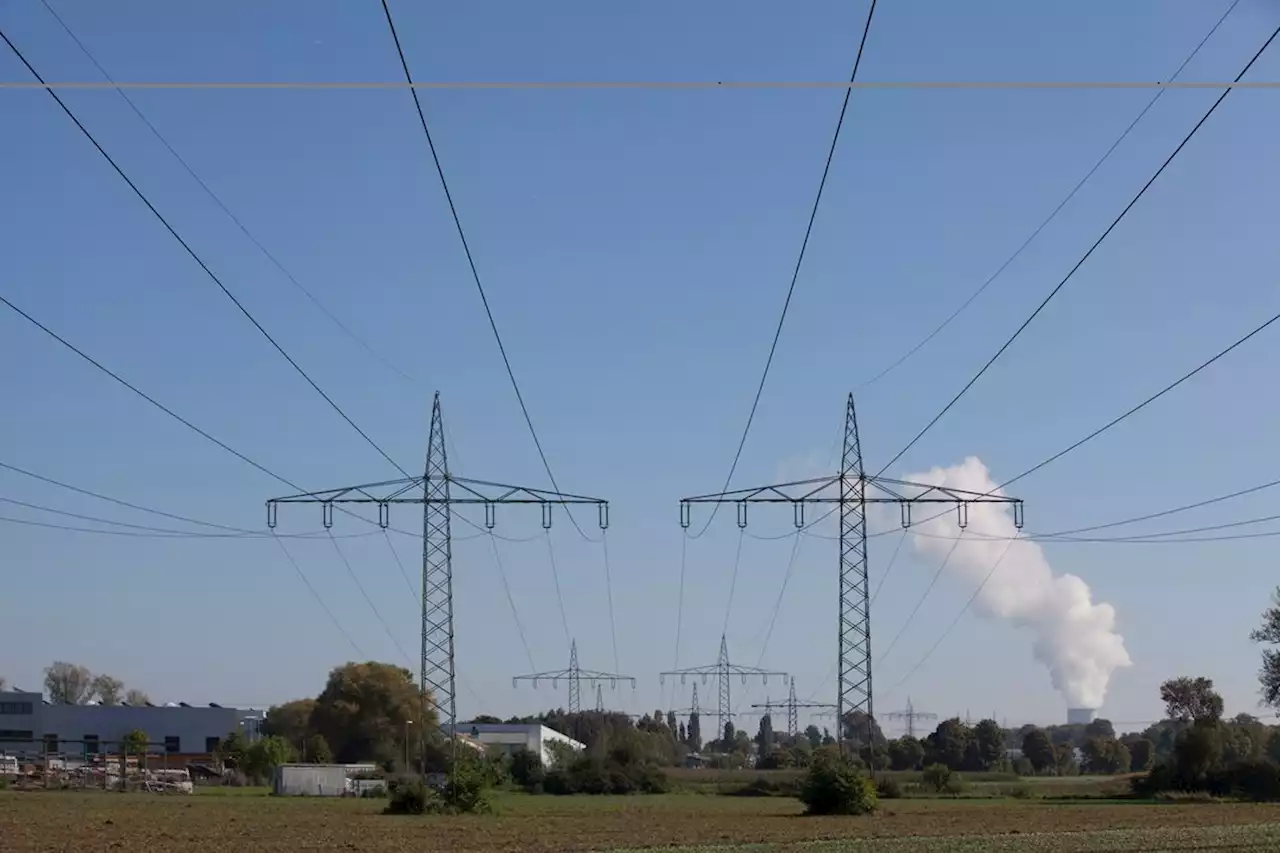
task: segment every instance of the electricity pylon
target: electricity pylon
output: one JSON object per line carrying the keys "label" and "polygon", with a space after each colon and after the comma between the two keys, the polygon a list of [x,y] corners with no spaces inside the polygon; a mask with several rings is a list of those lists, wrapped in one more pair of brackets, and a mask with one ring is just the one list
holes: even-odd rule
{"label": "electricity pylon", "polygon": [[910,698],[908,698],[905,710],[892,712],[885,715],[887,720],[905,720],[907,725],[907,735],[915,738],[915,724],[917,720],[924,721],[930,721],[937,720],[939,716],[935,713],[916,711],[913,706]]}
{"label": "electricity pylon", "polygon": [[[551,681],[553,688],[557,688],[561,679],[568,681],[569,702],[568,709],[570,714],[577,715],[581,713],[581,685],[583,681],[598,688],[606,681],[613,687],[620,681],[629,681],[634,690],[636,683],[635,678],[626,675],[581,669],[579,665],[576,639],[571,644],[569,665],[568,669],[527,674],[513,677],[513,686],[522,681],[530,681],[535,689],[540,681]],[[597,710],[603,710],[602,696],[598,692],[597,699]]]}
{"label": "electricity pylon", "polygon": [[692,714],[697,714],[700,718],[704,715],[709,715],[713,712],[707,708],[701,707],[698,696],[697,683],[692,684],[692,695],[690,707],[681,709],[672,709],[672,712],[680,716],[688,716]]}
{"label": "electricity pylon", "polygon": [[873,719],[872,663],[866,520],[867,504],[899,504],[903,528],[912,525],[911,510],[915,504],[951,504],[956,508],[960,528],[967,527],[969,504],[1011,504],[1015,528],[1023,525],[1023,502],[1017,498],[868,475],[864,469],[853,397],[850,393],[847,399],[842,459],[839,472],[829,476],[685,498],[680,501],[680,525],[689,528],[692,504],[736,504],[738,527],[746,528],[749,503],[788,504],[793,508],[793,520],[798,532],[806,529],[805,510],[808,505],[836,505],[828,514],[839,512],[838,578],[839,582],[837,637],[839,678],[836,711],[841,751],[845,750],[843,721],[847,712],[862,711]]}
{"label": "electricity pylon", "polygon": [[666,676],[679,676],[683,685],[688,676],[700,676],[704,684],[709,676],[716,675],[719,691],[717,715],[719,727],[717,738],[722,737],[726,721],[731,721],[734,715],[731,706],[731,697],[730,676],[735,675],[740,676],[744,685],[749,677],[759,677],[766,685],[770,676],[786,678],[788,673],[732,664],[729,659],[726,637],[722,634],[718,661],[712,665],[673,670],[660,673],[660,683],[664,682]]}
{"label": "electricity pylon", "polygon": [[798,721],[798,710],[803,709],[834,709],[835,705],[828,703],[801,703],[797,701],[795,689],[795,678],[791,677],[790,681],[788,698],[785,703],[773,702],[767,698],[765,702],[751,705],[752,708],[763,708],[771,717],[773,708],[785,707],[787,714],[787,733],[789,737],[795,737],[799,734]]}
{"label": "electricity pylon", "polygon": [[[538,505],[541,509],[543,529],[551,528],[553,505],[587,504],[596,506],[600,530],[608,527],[608,502],[602,499],[459,477],[449,473],[439,392],[434,395],[424,475],[273,498],[267,501],[267,527],[275,529],[279,504],[321,504],[324,528],[332,528],[335,505],[377,505],[378,523],[384,530],[389,526],[391,505],[407,504],[423,506],[423,557],[421,587],[421,640],[420,687],[424,713],[432,709],[449,732],[456,766],[456,686],[451,519],[456,505],[483,505],[485,529],[491,531],[496,522],[496,508],[500,505]],[[358,517],[355,513],[342,507],[343,512]]]}

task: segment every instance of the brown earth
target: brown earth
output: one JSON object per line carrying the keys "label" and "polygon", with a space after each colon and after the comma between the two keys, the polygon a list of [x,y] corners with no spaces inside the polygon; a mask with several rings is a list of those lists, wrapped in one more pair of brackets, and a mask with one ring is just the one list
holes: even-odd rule
{"label": "brown earth", "polygon": [[226,853],[233,851],[450,851],[456,853],[540,853],[628,848],[919,836],[1008,836],[1014,833],[1079,833],[1099,830],[1231,826],[1272,823],[1280,819],[1280,807],[1242,804],[1186,804],[1068,803],[980,800],[897,800],[883,804],[879,814],[862,818],[804,818],[795,800],[733,798],[687,795],[619,798],[560,798],[507,795],[499,798],[497,816],[393,817],[379,815],[380,800],[280,799],[258,796],[112,794],[99,792],[8,792],[0,792],[0,846],[6,851],[120,850],[135,853],[175,850]]}

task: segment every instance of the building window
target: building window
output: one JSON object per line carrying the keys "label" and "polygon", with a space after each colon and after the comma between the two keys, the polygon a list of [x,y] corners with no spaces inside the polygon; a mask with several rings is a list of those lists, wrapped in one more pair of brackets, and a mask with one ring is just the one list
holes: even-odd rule
{"label": "building window", "polygon": [[205,744],[205,753],[212,754],[219,750],[221,743],[221,738],[217,737],[207,737]]}
{"label": "building window", "polygon": [[28,743],[34,739],[32,730],[0,730],[0,750],[2,750],[4,742],[11,742],[16,741]]}
{"label": "building window", "polygon": [[29,702],[0,702],[0,715],[33,715],[33,703]]}
{"label": "building window", "polygon": [[166,753],[180,753],[180,738],[177,736],[165,736],[164,741]]}
{"label": "building window", "polygon": [[44,736],[44,751],[48,753],[54,753],[58,751],[59,747],[59,739],[57,733],[46,733]]}
{"label": "building window", "polygon": [[99,742],[99,735],[87,734],[82,736],[85,755],[96,755],[100,753]]}

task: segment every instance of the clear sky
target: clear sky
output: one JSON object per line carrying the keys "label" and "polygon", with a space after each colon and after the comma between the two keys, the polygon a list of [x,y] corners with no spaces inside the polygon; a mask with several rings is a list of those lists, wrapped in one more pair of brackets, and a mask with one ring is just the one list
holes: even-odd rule
{"label": "clear sky", "polygon": [[[677,498],[720,489],[763,365],[840,105],[840,90],[452,90],[422,93],[436,142],[519,380],[562,488],[612,500],[609,540],[618,648],[613,658],[601,546],[583,542],[560,515],[552,535],[570,623],[585,667],[634,674],[639,686],[609,699],[632,711],[674,701],[658,670],[715,661],[738,537],[731,512],[689,545],[680,649],[674,648],[681,546]],[[877,471],[961,387],[1084,252],[1219,94],[1213,90],[1170,90],[1046,231],[953,326],[880,383],[859,387],[932,329],[1008,257],[1144,107],[1153,90],[856,90],[786,327],[735,485],[765,483],[825,467],[849,391],[856,389],[868,466]],[[499,358],[406,91],[133,90],[134,101],[250,230],[351,329],[415,380],[401,378],[343,334],[259,254],[111,90],[64,92],[68,104],[246,306],[362,427],[409,470],[421,470],[432,390],[441,390],[458,475],[548,486]],[[978,456],[1001,481],[1073,442],[1225,346],[1277,310],[1280,103],[1274,90],[1237,90],[1034,324],[967,396],[887,474],[902,476]],[[384,479],[397,474],[289,368],[162,228],[42,90],[0,90],[0,293],[225,442],[311,489]],[[356,656],[270,541],[103,536],[0,523],[0,676],[31,689],[54,658],[112,673],[160,700],[261,704],[317,693],[329,668]],[[393,4],[413,72],[419,80],[846,80],[866,12],[863,2]],[[0,313],[0,460],[124,499],[227,524],[261,528],[264,500],[289,490],[166,418],[7,311]],[[1156,511],[1277,478],[1276,328],[1114,430],[1017,485],[1030,529],[1060,530]],[[860,74],[863,80],[1151,80],[1168,78],[1228,6],[1226,0],[1141,0],[1063,4],[902,0],[878,8]],[[1274,538],[1195,544],[1051,544],[1044,552],[1055,572],[1075,572],[1114,608],[1133,666],[1116,673],[1102,713],[1118,721],[1159,717],[1158,682],[1179,674],[1212,676],[1233,712],[1256,710],[1258,650],[1247,640],[1276,582]],[[397,80],[400,72],[378,2],[59,3],[54,5],[114,78],[140,81]],[[528,712],[565,701],[548,686],[512,688],[511,675],[567,665],[567,650],[536,512],[502,514],[499,549],[531,654],[526,655],[485,539],[455,543],[460,714]],[[835,646],[836,543],[806,536],[767,648],[763,642],[793,541],[746,539],[727,633],[733,660],[793,672],[800,695],[830,702]],[[1018,627],[969,615],[906,684],[876,705],[1049,723],[1065,719],[1064,703]],[[307,575],[366,656],[416,665],[417,606],[380,536],[342,540],[342,548],[412,662],[400,657],[325,539],[290,544]],[[48,80],[98,80],[96,71],[39,2],[20,0],[0,9],[0,25]],[[1184,73],[1184,80],[1232,79],[1280,21],[1280,3],[1243,0]],[[886,689],[921,658],[973,592],[968,577],[945,575],[876,674]],[[938,565],[908,544],[873,611],[879,648],[898,632]],[[184,527],[0,471],[0,496],[136,524]],[[1276,495],[1267,492],[1103,535],[1189,528],[1268,514]],[[788,510],[756,510],[749,533],[777,537],[791,529]],[[872,582],[883,572],[898,535],[871,540]],[[316,532],[320,516],[281,511],[282,532]],[[735,687],[744,703],[786,693],[776,682]],[[1280,47],[1272,48],[1249,79],[1280,80]],[[97,526],[8,504],[0,516]],[[393,537],[408,571],[417,571],[417,539]],[[0,80],[31,79],[4,49]],[[339,520],[337,534],[368,530]]]}

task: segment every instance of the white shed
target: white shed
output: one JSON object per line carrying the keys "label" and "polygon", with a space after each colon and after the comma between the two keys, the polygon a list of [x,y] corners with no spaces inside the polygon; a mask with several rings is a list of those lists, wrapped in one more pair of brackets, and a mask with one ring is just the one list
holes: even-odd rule
{"label": "white shed", "polygon": [[491,747],[507,753],[514,753],[524,748],[540,756],[545,767],[555,762],[549,746],[553,743],[562,743],[576,751],[582,751],[586,745],[540,724],[459,723],[457,727],[458,734],[467,736],[487,747]]}
{"label": "white shed", "polygon": [[273,794],[281,796],[343,796],[349,789],[349,771],[347,766],[334,764],[285,764],[275,767],[272,786]]}

